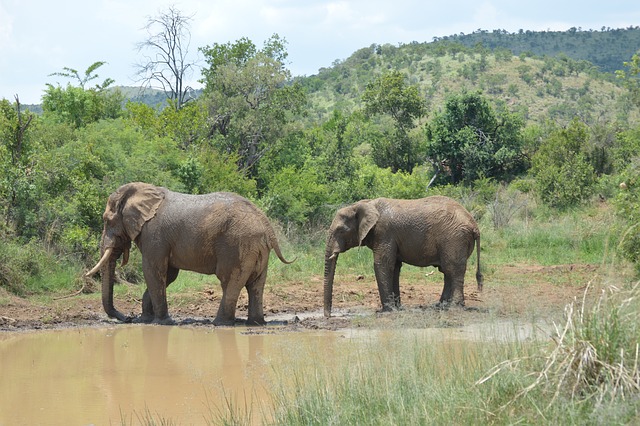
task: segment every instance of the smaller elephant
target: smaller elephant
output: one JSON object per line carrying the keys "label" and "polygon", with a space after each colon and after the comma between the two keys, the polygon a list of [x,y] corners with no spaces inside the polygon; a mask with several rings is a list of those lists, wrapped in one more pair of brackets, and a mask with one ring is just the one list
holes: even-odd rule
{"label": "smaller elephant", "polygon": [[478,291],[482,291],[483,279],[480,269],[480,232],[475,220],[464,207],[452,199],[444,196],[431,196],[423,199],[409,200],[382,198],[360,201],[338,210],[330,227],[326,244],[324,279],[324,316],[331,317],[333,284],[338,255],[354,247],[365,245],[373,251],[375,275],[383,311],[401,307],[399,284],[400,271],[403,263],[421,267],[436,266],[444,275],[444,287],[439,304],[447,305],[453,302],[464,307],[464,279],[468,259],[476,246],[477,256],[477,267],[476,276]]}
{"label": "smaller elephant", "polygon": [[116,260],[121,256],[123,265],[127,262],[132,240],[138,247],[142,256],[142,266],[147,288],[143,296],[141,321],[146,322],[173,323],[168,314],[166,287],[174,281],[182,269],[205,274],[215,274],[222,284],[222,296],[214,325],[232,325],[235,321],[235,311],[240,292],[245,287],[248,294],[248,324],[264,324],[263,293],[266,280],[269,255],[272,248],[283,263],[291,263],[283,257],[273,229],[266,215],[248,200],[236,194],[223,192],[200,195],[183,194],[145,183],[133,182],[122,186],[109,196],[103,217],[104,225],[101,242],[101,259],[86,276],[91,276],[100,270],[102,278],[102,302],[107,315],[126,322],[131,321],[113,306],[113,286]]}

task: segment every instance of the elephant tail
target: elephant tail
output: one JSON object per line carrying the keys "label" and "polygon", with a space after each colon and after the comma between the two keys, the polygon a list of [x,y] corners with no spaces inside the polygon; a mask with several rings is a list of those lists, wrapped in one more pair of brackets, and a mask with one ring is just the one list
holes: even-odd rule
{"label": "elephant tail", "polygon": [[295,262],[296,258],[290,261],[286,260],[283,255],[280,249],[280,247],[277,238],[276,238],[274,233],[272,233],[270,237],[269,244],[268,244],[270,249],[273,249],[280,261],[285,264],[291,264]]}
{"label": "elephant tail", "polygon": [[478,291],[481,292],[483,289],[483,275],[481,271],[480,254],[481,245],[480,244],[480,235],[479,231],[480,230],[476,231],[475,239],[477,256],[477,263],[476,278]]}

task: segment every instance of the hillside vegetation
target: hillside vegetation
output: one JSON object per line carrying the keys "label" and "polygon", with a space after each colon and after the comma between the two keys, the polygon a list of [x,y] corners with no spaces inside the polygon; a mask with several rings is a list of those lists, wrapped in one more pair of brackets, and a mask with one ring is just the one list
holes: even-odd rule
{"label": "hillside vegetation", "polygon": [[[503,46],[493,51],[482,46],[466,47],[460,44],[439,42],[410,44],[397,47],[390,45],[374,45],[359,50],[343,61],[337,62],[330,68],[321,69],[318,75],[301,79],[301,84],[308,88],[312,102],[320,114],[339,108],[355,109],[361,106],[361,96],[369,82],[389,70],[398,70],[407,76],[408,83],[417,86],[426,100],[430,110],[440,109],[447,95],[465,90],[483,92],[496,106],[520,113],[530,122],[543,122],[549,119],[565,123],[576,117],[591,124],[620,121],[637,120],[638,113],[626,91],[612,73],[602,73],[591,63],[573,58],[565,54],[544,57],[527,54],[515,56]],[[616,69],[623,69],[621,61]],[[635,45],[640,46],[640,39]]]}
{"label": "hillside vegetation", "polygon": [[640,27],[632,26],[625,29],[614,29],[603,26],[600,31],[588,30],[574,27],[564,31],[529,31],[522,30],[512,33],[500,29],[489,31],[480,29],[470,34],[457,34],[434,39],[438,42],[452,42],[459,43],[467,47],[473,47],[480,45],[489,49],[507,49],[517,56],[521,54],[532,54],[538,56],[552,56],[565,55],[575,60],[590,62],[604,72],[613,73],[620,68],[621,58],[625,60],[635,54],[640,43]]}

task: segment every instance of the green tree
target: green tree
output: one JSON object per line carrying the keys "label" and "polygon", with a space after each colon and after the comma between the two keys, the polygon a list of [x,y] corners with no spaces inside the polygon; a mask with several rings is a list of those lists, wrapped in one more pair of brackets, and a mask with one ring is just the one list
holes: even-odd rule
{"label": "green tree", "polygon": [[278,139],[286,136],[288,129],[294,122],[294,117],[300,114],[306,101],[304,92],[297,83],[292,83],[290,73],[285,67],[284,62],[287,56],[285,48],[286,41],[276,34],[266,41],[263,48],[259,50],[250,40],[243,38],[234,43],[218,44],[200,49],[204,56],[209,68],[202,71],[203,77],[201,81],[205,85],[203,98],[208,110],[211,136],[221,136],[213,139],[222,152],[237,155],[239,169],[247,171],[250,176],[255,176],[258,164],[262,157],[273,148]]}
{"label": "green tree", "polygon": [[128,121],[153,136],[169,137],[175,141],[181,148],[185,150],[191,146],[207,139],[209,135],[209,129],[207,111],[199,101],[191,102],[179,108],[172,106],[175,101],[169,100],[170,107],[157,110],[145,104],[140,103],[128,102],[125,109],[125,114]]}
{"label": "green tree", "polygon": [[630,61],[623,63],[627,70],[616,70],[616,76],[624,82],[628,89],[631,97],[636,106],[640,107],[640,52],[633,55]]}
{"label": "green tree", "polygon": [[0,101],[0,170],[3,174],[0,178],[0,206],[4,208],[5,223],[13,225],[15,230],[20,232],[29,212],[31,204],[31,183],[33,178],[32,155],[35,150],[35,144],[31,134],[30,127],[36,116],[28,112],[23,112],[17,95],[14,105],[4,99]]}
{"label": "green tree", "polygon": [[551,133],[547,139],[543,141],[533,158],[532,173],[535,179],[536,188],[542,201],[553,207],[562,208],[570,207],[578,204],[591,196],[596,176],[593,166],[589,162],[585,151],[589,138],[589,133],[586,125],[575,119],[565,128],[557,129]]}
{"label": "green tree", "polygon": [[463,181],[468,183],[480,178],[493,178],[501,180],[507,180],[524,171],[527,165],[523,150],[522,128],[524,124],[521,116],[505,111],[498,114],[494,110],[480,93],[463,93],[451,96],[446,100],[444,109],[438,112],[426,127],[427,147],[427,155],[435,166],[437,172],[446,175],[451,183],[456,184]]}
{"label": "green tree", "polygon": [[378,166],[385,168],[390,167],[394,173],[400,170],[410,172],[420,161],[420,145],[417,139],[412,137],[411,131],[415,126],[415,121],[426,113],[426,104],[419,92],[417,87],[406,83],[406,77],[399,71],[392,71],[379,77],[367,85],[363,95],[364,109],[366,116],[372,116],[382,114],[390,117],[393,123],[394,130],[386,133],[386,137],[378,140],[372,144],[374,160]]}
{"label": "green tree", "polygon": [[624,255],[635,264],[636,270],[640,275],[640,126],[618,133],[617,137],[616,146],[613,150],[614,166],[619,173],[615,177],[619,179],[620,188],[614,199],[614,204],[617,217],[624,224],[623,237],[620,243],[620,247]]}
{"label": "green tree", "polygon": [[283,222],[303,225],[316,218],[320,210],[326,203],[328,196],[327,190],[317,169],[312,166],[306,166],[300,169],[288,166],[278,171],[271,181],[264,197],[263,202],[270,217],[274,217]]}
{"label": "green tree", "polygon": [[65,88],[59,85],[47,84],[47,88],[42,99],[42,106],[45,117],[51,118],[56,121],[68,123],[78,128],[102,119],[120,117],[122,110],[123,94],[118,90],[112,90],[108,88],[115,82],[108,77],[103,83],[87,89],[85,88],[86,84],[99,76],[94,72],[106,62],[96,62],[89,67],[81,77],[77,70],[69,68],[64,68],[64,72],[55,73],[50,75],[74,79],[78,81],[78,86],[73,86],[69,83]]}

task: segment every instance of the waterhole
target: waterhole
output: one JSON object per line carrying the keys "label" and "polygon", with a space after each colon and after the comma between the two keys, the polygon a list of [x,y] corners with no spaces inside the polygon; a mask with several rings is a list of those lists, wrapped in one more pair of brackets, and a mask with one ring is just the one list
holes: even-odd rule
{"label": "waterhole", "polygon": [[[264,407],[278,387],[275,381],[287,376],[286,369],[307,363],[330,365],[337,356],[344,357],[397,333],[415,333],[420,338],[445,342],[442,350],[486,337],[487,330],[476,327],[446,329],[374,331],[295,331],[274,328],[220,328],[121,325],[111,328],[84,328],[22,333],[0,333],[0,425],[33,424],[140,424],[145,418],[164,419],[177,424],[215,423],[216,415],[230,405],[240,410],[252,410],[252,419],[260,419],[270,416]],[[530,327],[508,324],[499,326],[499,334],[509,340],[527,338],[531,332]]]}

